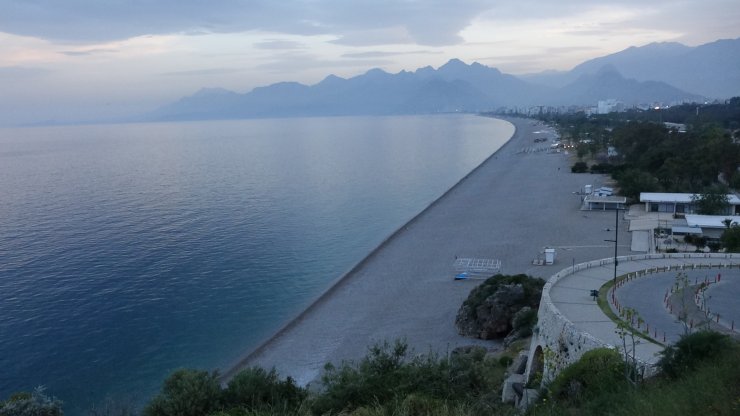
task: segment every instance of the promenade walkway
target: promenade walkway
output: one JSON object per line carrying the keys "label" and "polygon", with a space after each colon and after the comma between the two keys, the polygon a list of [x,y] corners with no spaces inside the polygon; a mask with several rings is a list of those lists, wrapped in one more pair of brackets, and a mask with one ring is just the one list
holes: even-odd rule
{"label": "promenade walkway", "polygon": [[[636,310],[642,320],[638,329],[649,334],[657,343],[640,340],[636,348],[637,357],[642,362],[649,365],[656,364],[663,346],[674,342],[686,331],[685,327],[671,311],[680,307],[675,298],[671,307],[671,288],[675,287],[677,273],[684,273],[692,285],[703,280],[712,281],[721,273],[725,288],[730,294],[740,290],[740,254],[654,254],[618,257],[617,276],[626,275],[630,278],[619,284],[615,292],[611,291],[608,295],[613,311],[618,314],[620,310],[628,307]],[[617,325],[600,308],[590,295],[590,290],[597,289],[614,278],[614,264],[611,258],[576,265],[573,273],[570,268],[560,272],[561,277],[550,287],[549,296],[555,308],[581,332],[594,337],[606,346],[622,346],[622,339],[618,336]],[[718,297],[715,301],[716,308],[726,311],[727,319],[720,320],[725,328],[729,329],[731,317],[738,313],[738,306],[732,296]],[[699,316],[704,316],[703,312],[689,316],[688,320],[696,319],[695,328],[699,326]],[[689,301],[693,303],[694,297],[692,291]],[[635,319],[635,329],[639,325]],[[733,332],[738,333],[736,327]]]}

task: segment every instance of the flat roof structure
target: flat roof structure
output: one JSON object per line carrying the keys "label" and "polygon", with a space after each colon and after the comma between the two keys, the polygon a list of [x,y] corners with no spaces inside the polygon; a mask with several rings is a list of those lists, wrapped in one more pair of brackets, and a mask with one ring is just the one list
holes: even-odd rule
{"label": "flat roof structure", "polygon": [[[694,198],[698,198],[699,194],[689,193],[656,193],[642,192],[640,195],[640,202],[661,203],[659,202],[670,203],[684,203],[689,204],[694,202]],[[733,194],[727,194],[728,198],[728,202],[732,205],[740,205],[740,198]]]}
{"label": "flat roof structure", "polygon": [[677,234],[696,234],[700,235],[703,234],[703,230],[701,228],[697,227],[674,226],[673,226],[671,229],[672,233]]}
{"label": "flat roof structure", "polygon": [[686,214],[685,217],[688,227],[711,228],[719,228],[723,229],[727,227],[723,221],[727,219],[731,219],[733,224],[740,224],[740,216],[734,215],[709,215]]}
{"label": "flat roof structure", "polygon": [[625,209],[627,197],[617,196],[600,196],[591,194],[585,197],[583,201],[583,209],[594,210],[604,210]]}

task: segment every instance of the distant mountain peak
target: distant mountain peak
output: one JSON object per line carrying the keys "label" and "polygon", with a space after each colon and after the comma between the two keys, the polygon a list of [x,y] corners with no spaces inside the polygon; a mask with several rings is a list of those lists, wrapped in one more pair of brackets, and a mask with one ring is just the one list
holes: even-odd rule
{"label": "distant mountain peak", "polygon": [[249,93],[241,94],[218,88],[206,88],[159,109],[150,116],[149,120],[219,119],[223,118],[399,114],[413,114],[455,111],[489,111],[504,106],[557,105],[594,105],[599,99],[614,98],[628,104],[698,100],[704,97],[689,92],[697,92],[708,97],[727,97],[740,95],[740,39],[718,40],[695,48],[672,42],[653,43],[640,47],[632,47],[616,53],[584,62],[568,72],[551,72],[538,75],[540,80],[551,80],[540,85],[537,74],[532,74],[524,80],[477,62],[467,64],[460,59],[451,59],[436,69],[430,66],[391,74],[379,68],[370,69],[366,73],[346,79],[329,74],[320,82],[310,86],[292,82],[286,82],[255,88]]}
{"label": "distant mountain peak", "polygon": [[369,76],[388,75],[390,75],[390,74],[382,69],[378,68],[373,68],[369,70],[363,75]]}
{"label": "distant mountain peak", "polygon": [[451,59],[443,65],[438,68],[438,70],[460,69],[469,67],[468,66],[468,65],[461,60],[456,58],[452,58],[454,59]]}
{"label": "distant mountain peak", "polygon": [[330,74],[316,85],[324,87],[338,85],[346,81],[347,80],[343,78],[333,74]]}

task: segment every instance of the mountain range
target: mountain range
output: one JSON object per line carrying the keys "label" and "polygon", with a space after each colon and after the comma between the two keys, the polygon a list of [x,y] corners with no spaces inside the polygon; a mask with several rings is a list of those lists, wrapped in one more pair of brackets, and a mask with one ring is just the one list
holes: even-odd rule
{"label": "mountain range", "polygon": [[627,105],[692,101],[740,96],[740,39],[721,40],[692,48],[678,43],[654,43],[639,47],[631,47],[620,52],[586,61],[566,72],[549,71],[517,77],[478,63],[467,64],[455,58],[436,69],[428,66],[411,72],[403,71],[393,74],[377,69],[346,79],[331,74],[317,84],[309,86],[293,82],[283,82],[257,88],[243,94],[221,89],[205,89],[160,108],[146,116],[145,120],[178,120],[310,116],[416,114],[489,111],[503,107],[544,105],[555,106],[594,106],[599,100],[616,99]]}

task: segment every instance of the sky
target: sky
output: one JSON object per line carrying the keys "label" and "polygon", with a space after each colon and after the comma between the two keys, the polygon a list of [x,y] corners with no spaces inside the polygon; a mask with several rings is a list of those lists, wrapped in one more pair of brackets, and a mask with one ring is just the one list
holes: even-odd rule
{"label": "sky", "polygon": [[719,39],[740,38],[740,1],[729,0],[313,0],[0,0],[0,126],[45,121],[80,121],[142,114],[204,88],[224,88],[241,93],[282,80],[313,84],[330,74],[348,78],[378,67],[392,73],[430,65],[436,68],[453,58],[484,64],[515,75],[551,70],[567,70],[588,59],[655,42],[679,42],[693,47]]}

